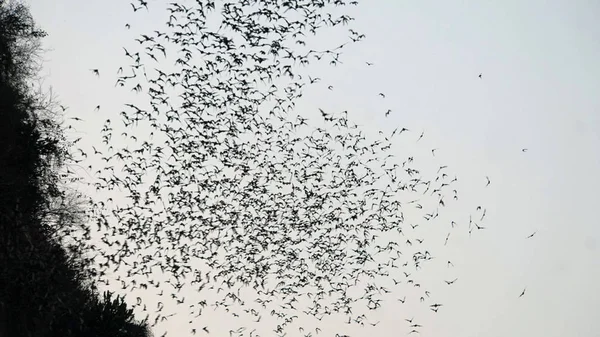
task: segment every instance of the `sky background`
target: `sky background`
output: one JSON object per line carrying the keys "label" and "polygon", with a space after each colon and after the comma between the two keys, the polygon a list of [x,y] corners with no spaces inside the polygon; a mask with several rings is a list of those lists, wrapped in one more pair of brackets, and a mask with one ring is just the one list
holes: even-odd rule
{"label": "sky background", "polygon": [[[446,270],[431,274],[440,284],[431,289],[443,299],[444,307],[436,314],[426,312],[416,319],[423,325],[420,336],[524,336],[529,337],[600,336],[600,222],[597,217],[600,185],[600,58],[600,5],[592,1],[411,1],[369,0],[352,11],[355,29],[365,33],[367,40],[345,48],[340,67],[314,66],[311,72],[335,90],[309,87],[297,108],[317,117],[316,106],[349,111],[349,116],[367,130],[391,132],[396,126],[407,127],[415,138],[424,130],[426,137],[419,144],[426,152],[437,147],[436,159],[452,168],[460,178],[461,199],[471,205],[484,205],[487,209],[487,229],[456,240],[446,254],[456,265],[450,273]],[[137,34],[153,30],[165,12],[151,10],[134,16],[127,1],[28,0],[36,22],[50,34],[44,41],[44,86],[51,86],[60,103],[69,107],[67,115],[83,118],[70,136],[82,138],[83,147],[100,143],[99,130],[106,117],[116,119],[121,108],[134,95],[114,88],[117,68],[126,61],[121,47],[133,45]],[[410,331],[403,320],[416,315],[418,305],[386,305],[379,325],[347,331],[354,336],[395,336]],[[188,336],[187,318],[182,325],[171,319],[154,332],[158,337],[166,327],[171,335]],[[222,324],[226,335],[231,317],[208,312],[200,319]],[[460,279],[449,288],[442,279]],[[100,69],[100,79],[90,73],[92,68]],[[526,286],[526,296],[517,298]],[[486,189],[486,175],[492,180]],[[537,230],[533,239],[525,238]],[[385,110],[393,109],[386,119]],[[385,92],[385,100],[376,93]]]}

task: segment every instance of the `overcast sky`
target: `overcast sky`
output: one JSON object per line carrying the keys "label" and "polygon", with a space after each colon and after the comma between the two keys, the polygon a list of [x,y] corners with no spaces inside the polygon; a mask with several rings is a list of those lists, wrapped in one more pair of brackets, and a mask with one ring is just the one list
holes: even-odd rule
{"label": "overcast sky", "polygon": [[[464,204],[487,206],[486,230],[457,240],[445,254],[457,262],[450,275],[447,270],[432,275],[440,284],[431,289],[443,298],[444,308],[436,314],[426,312],[418,317],[422,336],[520,336],[529,337],[600,336],[598,316],[600,301],[600,222],[595,214],[600,204],[600,96],[600,5],[592,1],[421,1],[363,0],[354,13],[356,28],[368,35],[365,41],[345,49],[342,66],[318,66],[313,71],[335,90],[308,89],[298,108],[309,110],[321,107],[349,111],[349,116],[369,130],[392,130],[397,126],[409,128],[416,138],[424,129],[426,137],[420,146],[439,149],[436,157],[460,176]],[[127,1],[29,0],[34,19],[46,32],[43,76],[70,114],[85,119],[72,136],[81,137],[88,146],[99,142],[99,126],[107,118],[117,118],[121,106],[132,94],[114,89],[117,68],[125,61],[121,46],[131,46],[137,34],[153,30],[162,13],[149,12],[134,16]],[[380,314],[381,324],[349,331],[355,336],[404,336],[409,330],[404,319],[416,316],[418,303],[404,306],[393,302]],[[206,311],[198,328],[218,321],[225,336],[230,327],[230,316]],[[172,336],[189,336],[188,320],[181,317],[182,325],[173,320],[155,331],[158,337],[166,327]],[[100,80],[91,74],[92,67],[101,70]],[[449,288],[442,279],[460,279]],[[385,92],[385,101],[376,93]],[[487,175],[492,183],[485,188]],[[386,119],[385,110],[393,109]],[[534,238],[525,238],[537,230]],[[526,295],[518,298],[526,286]],[[103,109],[94,112],[99,103]]]}

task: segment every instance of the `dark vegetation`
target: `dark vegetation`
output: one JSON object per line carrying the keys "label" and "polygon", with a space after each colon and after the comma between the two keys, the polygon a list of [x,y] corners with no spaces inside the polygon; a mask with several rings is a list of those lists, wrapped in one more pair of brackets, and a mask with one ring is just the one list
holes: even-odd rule
{"label": "dark vegetation", "polygon": [[34,90],[32,84],[39,69],[37,56],[40,51],[40,41],[46,34],[37,28],[27,8],[22,3],[0,4],[0,274],[0,336],[150,336],[147,325],[134,322],[132,311],[120,297],[115,298],[109,293],[99,294],[92,282],[88,266],[90,262],[73,244],[70,249],[60,244],[57,236],[79,221],[83,203],[72,202],[81,197],[65,186],[70,164],[69,145],[52,102]]}

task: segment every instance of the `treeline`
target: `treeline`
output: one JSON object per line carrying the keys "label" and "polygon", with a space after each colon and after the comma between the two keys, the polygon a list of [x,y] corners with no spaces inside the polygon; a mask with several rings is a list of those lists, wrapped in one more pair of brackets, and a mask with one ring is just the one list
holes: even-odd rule
{"label": "treeline", "polygon": [[67,201],[74,196],[64,183],[64,171],[69,162],[69,143],[65,138],[57,110],[44,96],[35,92],[31,83],[37,76],[41,40],[46,34],[36,26],[27,7],[21,3],[4,1],[0,6],[0,337],[34,336],[39,337],[96,336],[101,337],[134,336],[145,337],[151,335],[148,324],[134,321],[133,312],[122,299],[109,293],[99,294],[94,285],[88,267],[90,262],[75,245],[68,249],[57,239],[61,230],[69,230],[74,221],[83,221],[83,217],[77,217],[83,209]]}

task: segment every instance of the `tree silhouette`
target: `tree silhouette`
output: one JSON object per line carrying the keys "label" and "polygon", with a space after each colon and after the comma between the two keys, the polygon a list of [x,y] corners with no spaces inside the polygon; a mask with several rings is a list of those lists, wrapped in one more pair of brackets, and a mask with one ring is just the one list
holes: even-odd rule
{"label": "tree silhouette", "polygon": [[71,160],[69,152],[70,144],[65,138],[55,112],[43,96],[33,90],[32,84],[39,69],[38,56],[40,41],[46,34],[37,28],[28,10],[22,3],[12,2],[0,4],[0,106],[0,216],[0,332],[0,336],[150,336],[145,324],[135,323],[125,304],[120,300],[111,301],[110,295],[98,300],[88,269],[89,261],[84,258],[78,245],[72,245],[68,251],[60,243],[59,234],[82,219],[80,215],[84,210],[75,202],[80,196],[74,191],[66,189],[62,169]]}

